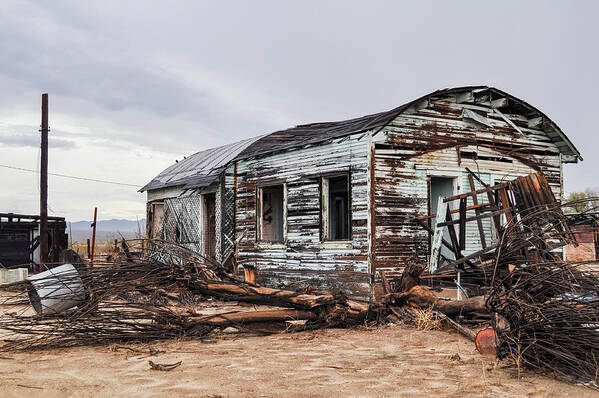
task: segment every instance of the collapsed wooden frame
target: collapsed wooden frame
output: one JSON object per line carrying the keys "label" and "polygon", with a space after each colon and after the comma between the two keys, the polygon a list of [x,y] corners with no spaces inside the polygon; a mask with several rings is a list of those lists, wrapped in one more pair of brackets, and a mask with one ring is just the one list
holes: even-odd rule
{"label": "collapsed wooden frame", "polygon": [[[504,182],[491,186],[485,183],[473,172],[467,168],[470,191],[448,197],[439,197],[436,213],[415,218],[417,222],[428,232],[432,241],[429,264],[427,270],[432,274],[439,269],[441,256],[447,260],[446,268],[458,268],[463,269],[466,265],[471,267],[493,258],[507,226],[515,226],[522,232],[531,231],[549,233],[559,241],[552,245],[547,241],[547,249],[563,246],[569,243],[576,244],[576,240],[556,199],[545,177],[541,172],[519,177],[512,181]],[[466,225],[474,222],[476,223],[480,239],[481,249],[467,255],[463,254],[466,248]],[[496,238],[494,242],[487,242],[483,225],[483,219],[491,219]],[[521,248],[523,258],[531,256],[529,244],[524,241]],[[440,253],[443,245],[454,255],[456,259],[448,259]],[[537,217],[527,217],[541,210],[550,210]],[[478,195],[487,194],[487,202],[480,203]],[[437,220],[434,229],[428,223],[433,219]],[[476,190],[475,180],[484,187]],[[446,227],[450,240],[443,238]],[[474,211],[475,216],[468,216],[468,211]],[[469,197],[474,205],[467,206]],[[457,201],[457,206],[450,206]]]}

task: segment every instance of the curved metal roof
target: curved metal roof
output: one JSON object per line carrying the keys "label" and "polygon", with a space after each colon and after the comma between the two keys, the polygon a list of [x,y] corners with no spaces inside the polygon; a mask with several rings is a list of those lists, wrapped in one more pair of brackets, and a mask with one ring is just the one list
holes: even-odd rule
{"label": "curved metal roof", "polygon": [[269,134],[258,140],[240,153],[236,160],[251,158],[283,150],[315,144],[337,138],[378,128],[382,128],[413,105],[432,97],[443,95],[476,91],[479,95],[484,92],[493,92],[499,97],[505,97],[527,109],[530,113],[535,113],[545,118],[551,125],[555,131],[555,137],[551,137],[562,153],[573,155],[582,160],[580,153],[557,125],[552,120],[539,110],[524,101],[493,87],[482,86],[468,86],[438,90],[416,99],[391,110],[344,121],[330,122],[324,122],[301,125]]}
{"label": "curved metal roof", "polygon": [[487,86],[466,86],[439,90],[428,94],[388,111],[342,121],[330,122],[322,122],[302,125],[220,147],[199,152],[167,168],[148,184],[142,188],[139,192],[173,186],[184,186],[184,188],[197,188],[209,185],[216,180],[224,168],[232,161],[262,156],[275,152],[321,143],[329,140],[375,129],[381,129],[413,105],[435,96],[468,92],[475,92],[478,96],[482,93],[491,92],[500,97],[504,97],[531,113],[544,118],[553,131],[550,137],[562,153],[574,156],[582,160],[580,153],[559,127],[552,120],[539,110],[526,102],[496,88]]}

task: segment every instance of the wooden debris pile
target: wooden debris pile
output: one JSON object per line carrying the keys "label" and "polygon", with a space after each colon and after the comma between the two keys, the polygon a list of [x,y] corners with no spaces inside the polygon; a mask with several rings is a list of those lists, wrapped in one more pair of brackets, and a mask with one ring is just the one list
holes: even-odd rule
{"label": "wooden debris pile", "polygon": [[[384,295],[378,302],[364,302],[326,291],[296,291],[275,289],[240,280],[218,263],[177,244],[145,240],[143,256],[135,256],[124,241],[123,250],[109,262],[95,262],[93,268],[79,263],[71,274],[61,276],[61,286],[82,286],[79,301],[65,310],[35,313],[29,304],[33,288],[44,289],[43,281],[18,283],[7,287],[0,296],[0,336],[5,342],[0,351],[99,344],[132,340],[136,341],[208,336],[215,331],[230,327],[238,330],[265,333],[358,325],[390,319],[414,320],[413,307],[430,310],[465,336],[474,341],[476,333],[466,326],[467,322],[492,321],[498,358],[512,360],[518,367],[538,369],[556,376],[577,378],[596,386],[599,373],[599,275],[586,264],[563,262],[559,248],[576,241],[561,207],[556,201],[545,178],[539,173],[496,185],[475,189],[476,174],[470,173],[472,192],[439,199],[439,212],[418,219],[432,237],[432,268],[416,262],[407,265],[401,281],[393,286],[381,272]],[[267,306],[262,310],[204,313],[196,305],[208,298]],[[458,289],[464,296],[463,301],[438,298],[425,283],[444,279],[457,282]],[[474,222],[481,234],[482,249],[466,255],[466,226]],[[73,291],[57,288],[52,300],[73,300]],[[483,220],[491,220],[496,233],[493,241],[485,239]],[[440,249],[443,244],[454,255],[444,258]],[[452,201],[460,202],[454,211],[446,204]],[[46,288],[56,286],[56,281],[49,277]],[[437,221],[434,229],[425,222],[433,218]],[[444,229],[448,229],[449,240],[444,238]],[[487,195],[486,201],[480,201],[479,195]]]}
{"label": "wooden debris pile", "polygon": [[[264,325],[268,324],[268,330],[303,330],[312,328],[345,326],[360,324],[378,317],[377,305],[349,299],[340,294],[334,295],[328,292],[307,293],[273,289],[241,281],[226,273],[222,265],[175,244],[153,241],[146,245],[152,249],[142,258],[126,256],[109,263],[96,263],[90,268],[80,265],[77,272],[62,276],[61,284],[65,286],[81,284],[85,287],[85,302],[63,312],[33,313],[27,300],[32,287],[28,282],[21,283],[16,293],[4,295],[0,305],[12,308],[0,317],[0,331],[5,332],[3,345],[0,350],[7,350],[101,344],[115,341],[168,339],[184,337],[203,337],[215,330],[232,326],[240,330],[265,330]],[[182,305],[178,298],[192,295],[266,305],[273,308],[261,311],[242,311],[205,315],[192,306]],[[70,300],[70,291],[54,294],[52,300]],[[48,287],[57,283],[48,279]],[[298,325],[289,321],[307,321]]]}
{"label": "wooden debris pile", "polygon": [[[468,270],[472,281],[477,284],[488,284],[487,275],[481,272],[481,266],[493,260],[500,251],[504,250],[502,238],[507,227],[516,223],[522,228],[532,231],[544,230],[542,234],[529,236],[537,240],[532,245],[542,250],[551,245],[560,247],[569,243],[576,244],[576,240],[568,225],[567,221],[543,173],[538,173],[520,177],[512,181],[505,182],[492,186],[487,185],[474,173],[468,170],[471,191],[449,197],[439,197],[437,213],[419,217],[415,220],[429,232],[431,239],[431,259],[427,270],[433,274],[445,271]],[[467,236],[466,238],[467,225],[476,223],[481,249],[465,255]],[[443,256],[442,246],[446,248],[451,255]],[[476,189],[475,180],[484,188]],[[554,241],[545,240],[550,236]],[[537,217],[527,217],[534,213]],[[484,201],[481,196],[487,196]]]}
{"label": "wooden debris pile", "polygon": [[[597,387],[599,375],[599,280],[597,264],[567,262],[562,259],[562,248],[568,244],[578,245],[562,207],[573,207],[569,203],[561,205],[556,201],[547,181],[541,173],[520,177],[512,181],[489,186],[478,180],[484,187],[477,190],[474,184],[476,174],[469,172],[471,192],[439,199],[438,213],[419,218],[419,222],[429,231],[432,242],[431,265],[419,279],[437,282],[445,280],[463,291],[478,296],[447,304],[418,290],[396,293],[393,300],[406,300],[441,311],[448,315],[455,314],[451,307],[456,307],[463,314],[471,311],[491,314],[495,337],[497,358],[513,361],[519,370],[523,368],[540,370],[552,376],[572,378]],[[464,255],[467,223],[475,223],[480,235],[481,249]],[[489,240],[483,224],[483,220],[491,220],[485,225],[494,227],[494,241]],[[443,244],[451,254],[448,259],[440,253]],[[432,219],[437,220],[433,228],[425,222]],[[458,202],[453,211],[448,204]],[[480,198],[481,193],[487,197],[484,202]]]}

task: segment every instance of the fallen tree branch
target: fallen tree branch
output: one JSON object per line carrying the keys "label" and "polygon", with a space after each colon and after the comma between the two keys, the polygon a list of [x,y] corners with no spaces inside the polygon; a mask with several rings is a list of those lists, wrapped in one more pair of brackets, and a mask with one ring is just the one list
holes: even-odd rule
{"label": "fallen tree branch", "polygon": [[151,369],[153,370],[164,371],[169,371],[174,369],[178,367],[182,364],[182,360],[176,363],[170,364],[159,364],[152,362],[154,361],[148,360]]}
{"label": "fallen tree branch", "polygon": [[411,288],[408,292],[394,293],[384,297],[385,302],[397,306],[406,305],[410,305],[422,308],[430,308],[449,316],[475,312],[485,313],[489,312],[486,306],[487,297],[483,296],[478,296],[463,300],[444,300],[437,297],[428,287],[419,285]]}

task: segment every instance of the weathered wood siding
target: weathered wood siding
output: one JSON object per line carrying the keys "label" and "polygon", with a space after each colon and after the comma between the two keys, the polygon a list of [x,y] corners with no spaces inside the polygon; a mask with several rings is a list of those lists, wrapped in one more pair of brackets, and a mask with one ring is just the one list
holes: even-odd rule
{"label": "weathered wood siding", "polygon": [[[414,221],[414,217],[429,214],[429,198],[427,178],[433,176],[458,178],[458,191],[466,192],[470,190],[466,168],[479,172],[482,180],[492,184],[540,170],[545,174],[557,198],[561,196],[561,174],[559,150],[550,140],[544,131],[531,128],[525,115],[509,113],[509,109],[502,112],[523,131],[524,137],[492,110],[489,103],[459,103],[455,97],[447,98],[433,98],[399,116],[374,136],[374,215],[376,239],[373,245],[373,267],[374,271],[383,269],[392,275],[398,275],[407,261],[414,259],[421,262],[427,261],[429,246],[428,233]],[[487,116],[490,127],[462,118],[463,108],[473,109]],[[475,223],[467,231],[467,253],[477,250],[481,244]],[[484,221],[485,236],[492,234],[490,221]],[[478,159],[471,159],[470,153],[477,153]],[[480,196],[479,201],[487,199]]]}
{"label": "weathered wood siding", "polygon": [[[237,170],[233,182],[236,192],[235,226],[237,238],[241,236],[238,255],[240,264],[254,265],[258,270],[259,282],[272,286],[281,285],[304,280],[303,286],[311,284],[326,288],[336,287],[356,297],[369,297],[368,252],[368,134],[359,134],[312,147],[290,150],[265,157],[239,161],[228,168],[227,175],[231,175],[235,166]],[[321,214],[320,183],[322,176],[348,171],[351,179],[351,246],[342,248],[324,248],[321,239]],[[266,247],[256,240],[256,198],[257,186],[284,183],[287,190],[287,234],[284,246],[280,248]],[[227,178],[227,185],[231,185],[231,178]]]}

